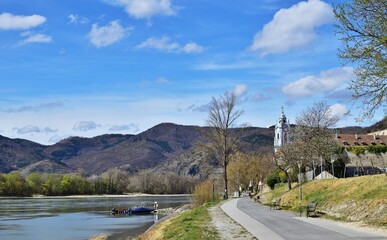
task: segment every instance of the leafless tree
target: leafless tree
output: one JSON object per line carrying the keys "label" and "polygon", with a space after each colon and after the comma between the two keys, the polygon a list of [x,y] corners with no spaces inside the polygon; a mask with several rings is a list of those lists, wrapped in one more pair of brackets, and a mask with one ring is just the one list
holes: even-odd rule
{"label": "leafless tree", "polygon": [[238,119],[245,113],[241,110],[237,110],[236,106],[237,98],[235,94],[226,91],[219,99],[213,98],[209,107],[209,114],[207,122],[209,126],[204,132],[204,134],[208,140],[204,146],[206,150],[211,152],[212,154],[223,167],[224,181],[225,188],[224,197],[228,198],[228,189],[227,168],[228,164],[233,157],[240,149],[240,140],[247,125],[246,124],[238,125]]}
{"label": "leafless tree", "polygon": [[306,164],[311,163],[314,171],[315,169],[315,159],[320,158],[322,163],[322,158],[329,159],[338,145],[334,141],[334,132],[333,128],[339,119],[336,115],[333,115],[330,106],[324,101],[314,103],[311,107],[307,108],[296,117],[296,123],[297,127],[292,132],[294,141],[296,141],[298,149],[300,153],[300,157],[304,158],[304,163]]}
{"label": "leafless tree", "polygon": [[297,141],[293,141],[289,144],[281,146],[277,152],[275,152],[274,157],[274,163],[276,167],[284,172],[286,176],[288,183],[288,189],[291,190],[292,176],[292,175],[297,167],[297,163],[300,159],[301,153],[301,147],[300,149],[301,144]]}

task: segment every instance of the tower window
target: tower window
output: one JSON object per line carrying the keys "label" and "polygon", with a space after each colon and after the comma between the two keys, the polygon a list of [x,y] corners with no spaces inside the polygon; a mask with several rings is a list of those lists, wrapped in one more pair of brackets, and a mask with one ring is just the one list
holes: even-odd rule
{"label": "tower window", "polygon": [[277,133],[277,139],[279,139],[279,133]]}

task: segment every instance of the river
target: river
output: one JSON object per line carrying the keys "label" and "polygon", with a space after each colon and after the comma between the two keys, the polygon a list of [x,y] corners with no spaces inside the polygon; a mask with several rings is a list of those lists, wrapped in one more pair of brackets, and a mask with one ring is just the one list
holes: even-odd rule
{"label": "river", "polygon": [[109,236],[111,240],[125,239],[129,236],[136,236],[146,231],[154,222],[159,220],[165,216],[153,215],[134,215],[130,216],[122,215],[113,215],[109,213],[113,207],[118,208],[128,208],[142,204],[152,207],[154,202],[158,202],[159,209],[173,207],[177,207],[190,202],[191,200],[190,196],[182,195],[172,195],[162,196],[158,195],[156,196],[132,196],[64,197],[14,198],[0,198],[0,239],[15,240],[27,239],[30,240],[69,240],[86,239],[100,234]]}

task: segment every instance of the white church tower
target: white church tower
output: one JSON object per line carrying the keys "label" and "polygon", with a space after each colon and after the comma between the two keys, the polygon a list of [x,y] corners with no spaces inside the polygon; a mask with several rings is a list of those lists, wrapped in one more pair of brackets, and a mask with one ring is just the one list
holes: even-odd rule
{"label": "white church tower", "polygon": [[289,143],[290,141],[290,125],[284,113],[284,110],[282,106],[282,112],[280,117],[279,117],[278,121],[275,126],[274,146],[274,151],[277,152],[280,147]]}

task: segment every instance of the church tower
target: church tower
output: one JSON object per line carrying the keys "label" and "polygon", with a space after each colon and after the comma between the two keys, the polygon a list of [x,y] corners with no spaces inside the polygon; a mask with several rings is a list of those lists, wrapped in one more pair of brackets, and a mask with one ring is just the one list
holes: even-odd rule
{"label": "church tower", "polygon": [[284,113],[284,110],[282,106],[282,112],[280,117],[279,117],[278,121],[275,126],[274,146],[274,151],[277,152],[280,147],[289,143],[290,141],[290,125]]}

